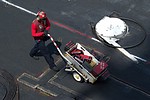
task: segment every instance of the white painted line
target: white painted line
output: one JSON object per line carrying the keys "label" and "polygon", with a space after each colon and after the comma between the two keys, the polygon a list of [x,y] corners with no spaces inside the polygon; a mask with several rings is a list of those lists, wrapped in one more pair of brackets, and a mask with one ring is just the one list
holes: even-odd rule
{"label": "white painted line", "polygon": [[28,82],[21,79],[18,79],[19,82],[33,89],[37,89],[47,94],[49,94],[53,96],[57,96],[57,94],[43,87],[38,84],[34,85]]}
{"label": "white painted line", "polygon": [[62,89],[68,92],[77,96],[81,95],[79,96],[83,95],[81,96],[85,98],[85,100],[93,100],[91,98],[87,97],[83,96],[85,95],[80,94],[77,92],[71,89],[60,84],[56,82],[52,81],[49,83],[52,84],[60,88],[61,89]]}
{"label": "white painted line", "polygon": [[19,75],[21,76],[17,78],[17,81],[28,86],[29,87],[33,88],[34,89],[40,85],[38,84],[35,85],[28,82],[20,78],[25,77],[26,77],[36,81],[39,81],[39,79],[29,74],[25,73],[21,74],[23,75]]}
{"label": "white painted line", "polygon": [[137,56],[133,55],[134,57],[144,62],[146,62],[148,61],[144,59]]}
{"label": "white painted line", "polygon": [[[130,59],[135,62],[138,63],[138,61],[133,55],[128,52],[123,48],[117,48],[117,49]],[[104,37],[102,38],[110,44],[112,44],[112,45],[117,47],[121,47],[119,44],[114,41],[113,41],[106,37]]]}
{"label": "white painted line", "polygon": [[146,91],[144,91],[140,88],[132,84],[129,84],[122,81],[120,81],[113,77],[109,77],[112,79],[126,86],[136,90],[137,91],[138,91],[150,97],[150,94]]}
{"label": "white painted line", "polygon": [[[137,59],[141,60],[145,62],[145,61],[148,62],[146,60],[141,58],[137,56],[132,55],[129,53],[123,51],[126,51],[121,49],[123,48],[118,48],[118,50],[119,50],[126,55],[128,56],[126,57],[129,57],[132,61],[137,62],[139,61]],[[31,11],[19,6],[9,2],[5,0],[3,0],[1,1],[7,4],[17,8],[21,10],[36,16],[37,14]],[[91,39],[102,44],[103,43],[98,40],[98,39],[92,37],[88,39]],[[68,28],[65,29],[71,30],[73,30],[68,27],[66,26],[64,25],[62,25],[60,26],[64,26]],[[53,23],[56,24],[57,26],[58,22],[57,24],[55,23]],[[53,20],[52,22],[54,22]],[[76,31],[75,29],[74,31]],[[80,31],[79,33],[81,33]],[[61,23],[59,23],[59,24],[60,24]],[[84,33],[84,35],[85,35],[85,34]],[[59,25],[58,25],[58,26],[59,26]]]}
{"label": "white painted line", "polygon": [[39,81],[39,79],[29,74],[25,73],[24,73],[19,77],[16,79],[20,79],[20,78],[25,76],[26,77],[27,77],[36,81]]}
{"label": "white painted line", "polygon": [[[40,79],[39,80],[47,74],[47,73],[52,69],[48,68],[36,79]],[[62,59],[60,59],[61,57],[55,62],[56,65],[62,61]],[[57,71],[57,73],[58,73],[58,72]]]}
{"label": "white painted line", "polygon": [[54,81],[57,77],[58,79],[59,74],[63,71],[64,71],[65,67],[63,67],[60,71],[55,74],[52,78],[50,78],[48,82]]}
{"label": "white painted line", "polygon": [[128,52],[123,48],[117,48],[121,53],[122,51],[122,53],[133,61],[137,63],[138,63],[138,61],[133,55]]}
{"label": "white painted line", "polygon": [[43,92],[47,94],[49,94],[56,97],[58,94],[55,93],[41,86],[39,86],[35,89],[38,89]]}
{"label": "white painted line", "polygon": [[22,79],[20,78],[24,77],[24,76],[37,81],[40,79],[38,78],[37,78],[26,73],[24,73],[19,77],[18,76],[17,81],[33,89],[37,89],[47,94],[49,94],[53,96],[57,96],[57,94],[43,87],[38,84],[33,84],[29,82]]}
{"label": "white painted line", "polygon": [[102,44],[103,44],[101,41],[95,38],[91,37],[91,39]]}
{"label": "white painted line", "polygon": [[[3,0],[1,1],[7,4],[17,8],[21,10],[36,16],[37,14],[31,11],[19,6],[9,2],[5,0]],[[103,42],[101,42],[97,39],[92,37],[89,39],[91,39],[97,42],[101,43]],[[52,20],[52,22],[53,22],[53,21]],[[54,24],[55,24],[55,23],[54,22]]]}
{"label": "white painted line", "polygon": [[7,4],[17,8],[21,10],[31,14],[36,16],[37,14],[24,8],[14,4],[7,1],[5,0],[3,0],[1,1]]}
{"label": "white painted line", "polygon": [[44,76],[50,71],[50,68],[47,68],[38,78],[39,80]]}
{"label": "white painted line", "polygon": [[59,56],[57,61],[55,63],[56,65],[63,61],[63,59]]}
{"label": "white painted line", "polygon": [[64,86],[56,82],[52,81],[50,83],[66,91],[75,95],[79,94],[75,91],[73,90],[71,90],[71,89]]}
{"label": "white painted line", "polygon": [[[24,73],[17,78],[17,81],[23,80],[20,78],[25,77],[26,77],[33,80],[38,81],[50,71],[51,69],[48,68],[37,78],[27,73]],[[62,61],[62,59],[60,59],[61,57],[55,62],[56,64],[56,65]],[[60,72],[58,72],[54,75],[57,79],[58,76],[57,75],[62,71],[58,71]],[[63,70],[62,68],[61,70]],[[52,78],[54,78],[53,76]]]}
{"label": "white painted line", "polygon": [[24,73],[17,78],[17,81],[19,81],[22,76],[25,76],[23,74],[24,74]]}
{"label": "white painted line", "polygon": [[16,80],[23,84],[34,89],[36,88],[38,84],[34,85],[28,82],[21,79]]}

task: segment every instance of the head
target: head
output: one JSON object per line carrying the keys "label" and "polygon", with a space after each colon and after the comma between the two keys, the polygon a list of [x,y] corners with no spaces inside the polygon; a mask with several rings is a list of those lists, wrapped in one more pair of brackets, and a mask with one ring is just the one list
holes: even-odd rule
{"label": "head", "polygon": [[45,17],[47,17],[45,12],[43,11],[39,11],[37,14],[37,20],[43,20],[47,18]]}

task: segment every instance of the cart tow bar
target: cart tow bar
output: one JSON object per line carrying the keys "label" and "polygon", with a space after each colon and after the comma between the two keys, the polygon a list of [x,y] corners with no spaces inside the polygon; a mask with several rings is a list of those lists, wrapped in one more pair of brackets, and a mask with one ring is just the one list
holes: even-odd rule
{"label": "cart tow bar", "polygon": [[66,62],[67,60],[67,64],[72,65],[72,64],[63,54],[55,42],[52,36],[48,33],[47,35],[48,35],[56,48],[61,56]]}

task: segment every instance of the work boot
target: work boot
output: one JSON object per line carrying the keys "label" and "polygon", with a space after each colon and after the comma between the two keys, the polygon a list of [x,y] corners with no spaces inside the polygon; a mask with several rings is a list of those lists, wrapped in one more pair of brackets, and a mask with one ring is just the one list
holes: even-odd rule
{"label": "work boot", "polygon": [[59,70],[56,66],[52,68],[52,70],[58,72]]}

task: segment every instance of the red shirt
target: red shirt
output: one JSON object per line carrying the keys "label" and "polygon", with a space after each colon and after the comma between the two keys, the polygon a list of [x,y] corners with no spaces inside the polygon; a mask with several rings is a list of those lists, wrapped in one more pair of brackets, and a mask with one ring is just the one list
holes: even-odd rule
{"label": "red shirt", "polygon": [[31,29],[32,35],[35,40],[39,40],[43,39],[44,34],[44,30],[47,30],[47,32],[50,28],[50,23],[48,19],[47,17],[45,21],[39,21],[36,19],[32,22]]}

